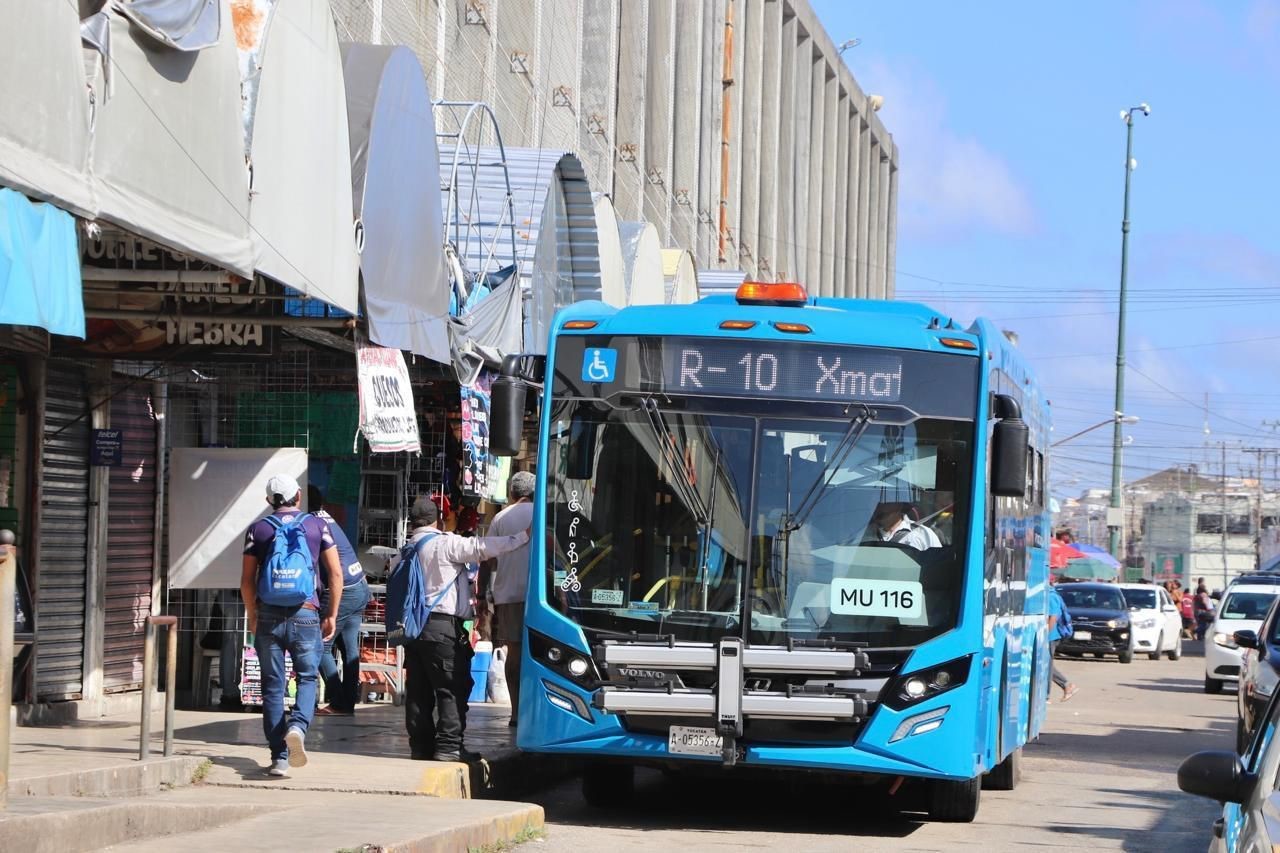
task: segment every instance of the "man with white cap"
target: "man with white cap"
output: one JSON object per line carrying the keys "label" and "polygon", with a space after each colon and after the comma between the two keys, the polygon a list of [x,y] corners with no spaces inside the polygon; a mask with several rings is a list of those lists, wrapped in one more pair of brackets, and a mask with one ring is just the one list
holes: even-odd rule
{"label": "man with white cap", "polygon": [[411,541],[417,549],[424,576],[426,600],[434,605],[421,635],[405,644],[405,713],[412,758],[419,760],[460,761],[464,755],[463,744],[468,698],[473,684],[470,673],[472,652],[464,622],[473,616],[472,589],[466,564],[480,562],[514,550],[528,543],[528,529],[509,536],[464,537],[438,529],[439,508],[429,498],[419,497],[410,508]]}
{"label": "man with white cap", "polygon": [[[286,777],[290,768],[306,765],[305,737],[316,708],[318,667],[324,640],[333,636],[343,584],[337,549],[326,521],[300,510],[301,488],[293,477],[279,473],[267,482],[267,501],[274,512],[251,525],[246,535],[242,567],[241,590],[260,666],[263,707],[263,728],[272,754],[268,775]],[[287,720],[283,709],[286,682],[284,651],[291,655],[297,686],[294,706]],[[325,613],[320,614],[320,568],[324,570],[330,592]]]}

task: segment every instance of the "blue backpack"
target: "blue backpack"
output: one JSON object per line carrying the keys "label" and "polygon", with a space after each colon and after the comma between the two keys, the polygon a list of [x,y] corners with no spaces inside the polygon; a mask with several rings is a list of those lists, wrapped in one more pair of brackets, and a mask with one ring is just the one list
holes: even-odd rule
{"label": "blue backpack", "polygon": [[416,544],[411,542],[402,547],[398,564],[388,577],[386,588],[385,616],[388,642],[394,645],[403,645],[421,636],[431,612],[449,588],[444,587],[432,602],[427,602],[425,581],[420,558],[420,548],[439,534],[428,534]]}
{"label": "blue backpack", "polygon": [[289,607],[300,606],[312,598],[316,591],[316,575],[311,552],[307,541],[304,523],[310,514],[304,512],[285,523],[272,514],[265,519],[275,530],[270,552],[260,568],[258,575],[258,598],[266,605]]}

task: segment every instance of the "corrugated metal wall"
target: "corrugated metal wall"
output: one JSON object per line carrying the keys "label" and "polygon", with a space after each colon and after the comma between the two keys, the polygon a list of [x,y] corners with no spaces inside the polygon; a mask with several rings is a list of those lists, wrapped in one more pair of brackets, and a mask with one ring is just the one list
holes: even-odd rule
{"label": "corrugated metal wall", "polygon": [[593,191],[610,193],[620,220],[647,219],[657,227],[664,246],[692,249],[699,267],[741,268],[759,279],[802,279],[814,294],[871,297],[893,296],[897,148],[806,0],[331,0],[341,37],[402,43],[417,51],[437,98],[488,102],[495,109],[506,146],[578,151]]}
{"label": "corrugated metal wall", "polygon": [[104,671],[103,686],[106,691],[130,689],[141,685],[146,616],[150,613],[155,539],[157,468],[157,433],[148,387],[127,387],[115,395],[111,402],[111,427],[122,431],[123,463],[110,469],[109,482],[105,592]]}
{"label": "corrugated metal wall", "polygon": [[51,361],[47,370],[41,488],[42,500],[37,570],[37,645],[35,663],[36,696],[41,700],[76,698],[82,693],[86,606],[89,511],[89,461],[90,423],[86,414],[87,388],[84,371],[75,365]]}

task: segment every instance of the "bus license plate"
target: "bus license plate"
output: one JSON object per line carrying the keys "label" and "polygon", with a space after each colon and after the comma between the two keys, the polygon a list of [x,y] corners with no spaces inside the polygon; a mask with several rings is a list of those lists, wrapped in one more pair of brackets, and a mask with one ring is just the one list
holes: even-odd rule
{"label": "bus license plate", "polygon": [[1073,639],[1083,641],[1087,641],[1092,639],[1092,633],[1088,631],[1073,631]]}
{"label": "bus license plate", "polygon": [[707,756],[720,757],[722,749],[722,739],[713,728],[705,727],[692,727],[673,725],[669,730],[668,752],[672,754]]}

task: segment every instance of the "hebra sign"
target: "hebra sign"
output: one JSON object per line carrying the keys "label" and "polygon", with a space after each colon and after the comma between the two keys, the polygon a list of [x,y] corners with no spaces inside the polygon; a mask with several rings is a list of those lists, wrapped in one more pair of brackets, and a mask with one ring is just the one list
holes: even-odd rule
{"label": "hebra sign", "polygon": [[374,453],[409,451],[417,453],[420,449],[419,434],[410,378],[401,350],[365,344],[357,349],[360,408],[359,426]]}

